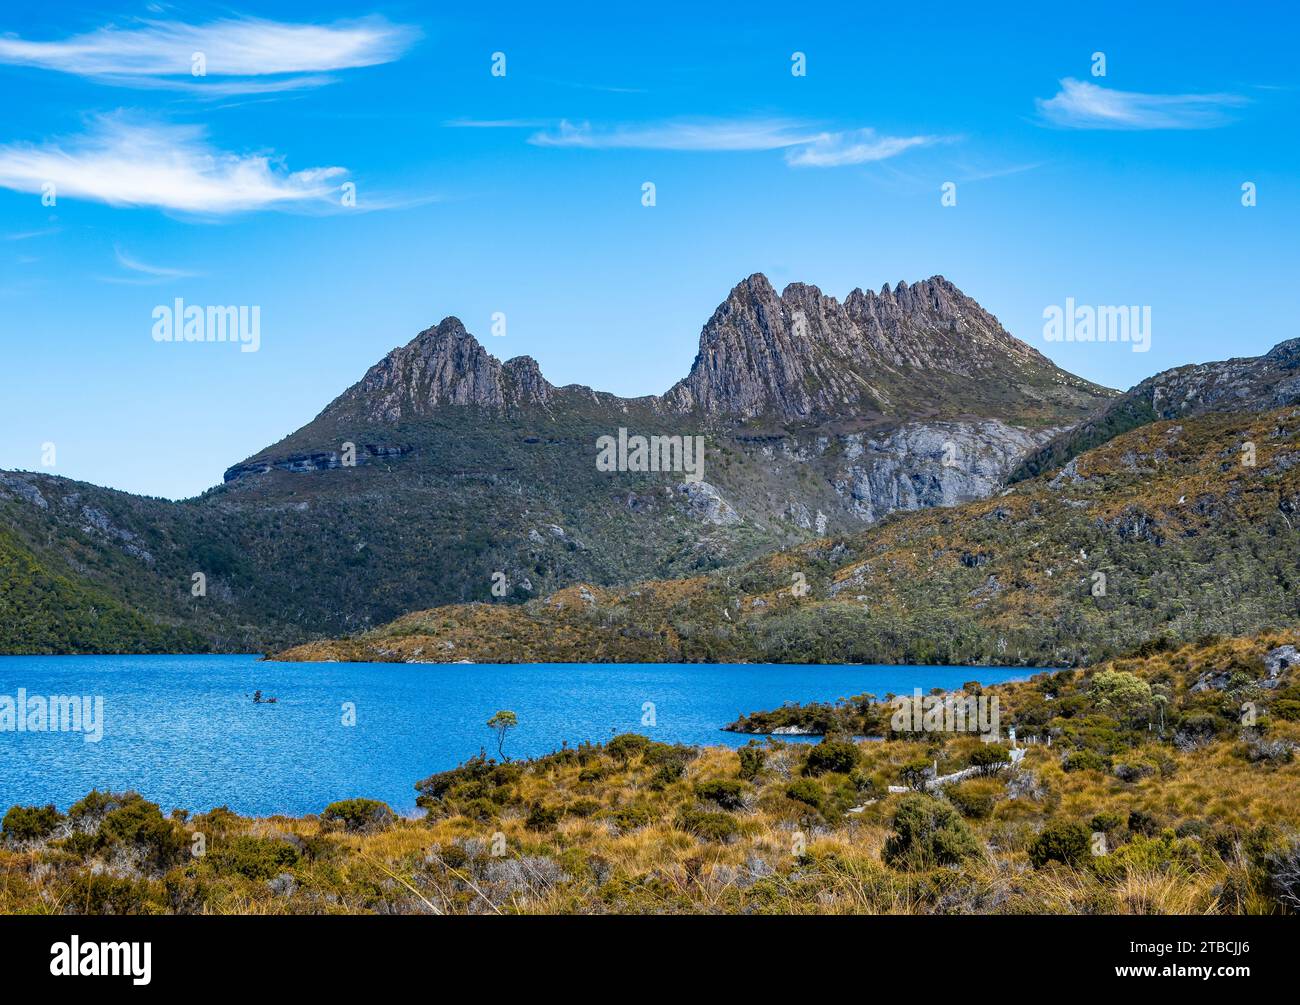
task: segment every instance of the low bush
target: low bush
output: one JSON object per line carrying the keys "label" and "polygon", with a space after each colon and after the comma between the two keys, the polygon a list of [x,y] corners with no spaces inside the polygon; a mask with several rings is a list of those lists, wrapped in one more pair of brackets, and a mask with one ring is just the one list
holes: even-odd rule
{"label": "low bush", "polygon": [[927,794],[911,793],[902,798],[892,820],[893,833],[886,841],[881,854],[885,862],[893,867],[928,868],[937,865],[954,865],[968,858],[977,857],[981,852],[979,842],[951,804]]}
{"label": "low bush", "polygon": [[1051,862],[1058,862],[1071,866],[1081,865],[1090,856],[1091,834],[1083,825],[1076,822],[1057,821],[1048,824],[1029,847],[1029,856],[1034,868],[1042,868]]}
{"label": "low bush", "polygon": [[984,819],[991,815],[1002,788],[998,783],[984,779],[973,779],[944,787],[944,794],[963,817],[971,819]]}
{"label": "low bush", "polygon": [[704,841],[715,842],[726,841],[737,833],[739,827],[734,817],[727,813],[691,810],[687,809],[680,812],[675,822],[678,829],[688,832]]}
{"label": "low bush", "polygon": [[538,832],[547,831],[553,829],[559,821],[563,811],[557,807],[549,807],[539,802],[531,806],[525,820],[525,827],[529,830]]}
{"label": "low bush", "polygon": [[52,803],[43,807],[15,805],[7,811],[0,826],[0,832],[7,841],[27,841],[43,839],[49,836],[64,818]]}
{"label": "low bush", "polygon": [[321,815],[322,822],[330,826],[342,827],[346,831],[356,833],[370,833],[382,830],[393,822],[395,816],[387,804],[377,800],[362,798],[355,798],[335,802],[328,805]]}
{"label": "low bush", "polygon": [[814,777],[830,772],[849,774],[856,768],[860,760],[861,753],[856,743],[850,741],[825,739],[811,748],[805,761],[803,770],[805,774]]}
{"label": "low bush", "polygon": [[1062,758],[1062,768],[1067,772],[1071,772],[1088,770],[1106,773],[1110,771],[1110,760],[1094,751],[1089,749],[1078,749],[1069,752]]}
{"label": "low bush", "polygon": [[219,874],[237,874],[253,880],[267,880],[293,867],[300,859],[300,853],[295,846],[283,840],[247,835],[240,835],[224,841],[206,855],[207,863]]}
{"label": "low bush", "polygon": [[738,749],[739,761],[740,761],[739,776],[742,780],[754,780],[762,770],[766,760],[766,753],[756,741],[751,740],[747,745]]}
{"label": "low bush", "polygon": [[715,779],[695,784],[695,793],[698,798],[715,803],[724,809],[735,810],[743,807],[745,795],[749,792],[749,787],[741,781],[730,779]]}

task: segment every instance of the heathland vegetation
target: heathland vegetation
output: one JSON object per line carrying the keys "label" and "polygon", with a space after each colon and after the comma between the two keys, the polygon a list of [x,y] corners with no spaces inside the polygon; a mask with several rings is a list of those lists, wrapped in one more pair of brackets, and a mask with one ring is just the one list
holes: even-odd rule
{"label": "heathland vegetation", "polygon": [[[879,706],[852,699],[815,711],[828,733],[818,744],[755,740],[740,748],[675,746],[633,733],[520,762],[479,756],[416,784],[421,818],[398,818],[382,803],[362,798],[332,804],[315,817],[247,819],[221,807],[198,815],[163,810],[135,794],[92,793],[65,812],[53,806],[12,807],[4,816],[0,854],[0,912],[69,913],[767,913],[1296,913],[1300,908],[1300,660],[1293,631],[1180,645],[1161,641],[1085,670],[1061,670],[979,691],[1000,704],[1001,743],[949,732],[890,732]],[[1006,729],[1015,728],[1021,754],[1010,749]],[[747,723],[768,728],[776,719],[754,715]],[[853,734],[879,732],[885,739],[864,742]],[[777,713],[782,721],[802,721],[796,710]]]}
{"label": "heathland vegetation", "polygon": [[934,663],[1062,666],[1100,661],[1159,637],[1190,642],[1208,633],[1238,635],[1295,624],[1300,615],[1300,410],[1290,407],[1257,413],[1223,413],[1143,425],[1076,457],[1058,472],[1022,481],[990,499],[895,515],[857,534],[821,538],[732,569],[683,579],[652,580],[617,589],[580,584],[523,604],[465,603],[418,612],[353,638],[303,645],[276,658],[422,662],[647,661]]}

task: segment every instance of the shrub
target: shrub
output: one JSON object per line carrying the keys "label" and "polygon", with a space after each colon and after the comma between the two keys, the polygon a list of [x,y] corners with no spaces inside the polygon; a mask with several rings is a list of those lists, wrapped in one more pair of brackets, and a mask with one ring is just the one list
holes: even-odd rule
{"label": "shrub", "polygon": [[119,794],[108,792],[101,793],[97,790],[93,790],[69,808],[68,818],[75,828],[90,831],[96,830],[104,818],[110,812],[131,802],[143,799],[138,793],[130,791]]}
{"label": "shrub", "polygon": [[1041,868],[1053,861],[1072,866],[1080,865],[1090,853],[1090,833],[1082,824],[1075,822],[1055,821],[1048,824],[1030,846],[1029,857],[1035,868]]}
{"label": "shrub", "polygon": [[685,767],[697,754],[696,749],[682,744],[671,745],[657,742],[649,742],[642,753],[643,762],[647,765],[679,766],[684,771]]}
{"label": "shrub", "polygon": [[744,796],[748,791],[748,787],[745,783],[731,779],[716,779],[695,784],[695,792],[698,798],[714,802],[725,809],[732,810],[743,808],[744,803]]}
{"label": "shrub", "polygon": [[977,773],[983,775],[992,775],[997,773],[1010,765],[1010,752],[1007,747],[997,744],[990,743],[977,748],[971,753],[969,760],[969,766],[977,769]]}
{"label": "shrub", "polygon": [[499,808],[491,799],[479,797],[457,804],[458,812],[465,817],[482,822],[492,821],[497,817]]}
{"label": "shrub", "polygon": [[786,787],[785,793],[788,798],[820,810],[824,796],[821,786],[815,781],[808,778],[796,780]]}
{"label": "shrub", "polygon": [[77,859],[84,860],[90,857],[96,850],[99,845],[95,835],[80,831],[75,831],[67,837],[54,843],[56,847]]}
{"label": "shrub", "polygon": [[1062,758],[1062,768],[1067,772],[1086,770],[1096,771],[1107,773],[1110,769],[1110,760],[1090,749],[1078,749],[1069,752]]}
{"label": "shrub", "polygon": [[1091,829],[1096,832],[1113,833],[1121,828],[1125,824],[1125,819],[1121,814],[1113,812],[1102,812],[1093,816],[1089,822]]}
{"label": "shrub", "polygon": [[1179,838],[1170,830],[1156,836],[1137,835],[1111,855],[1094,859],[1094,867],[1099,877],[1109,880],[1120,879],[1131,870],[1143,875],[1157,872],[1188,876],[1200,866],[1200,842],[1191,838]]}
{"label": "shrub", "polygon": [[1141,762],[1121,763],[1114,766],[1114,776],[1127,783],[1135,783],[1156,773],[1156,768],[1149,764]]}
{"label": "shrub", "polygon": [[652,807],[643,803],[633,803],[615,809],[610,815],[610,819],[623,831],[635,830],[652,822],[657,818],[658,814]]}
{"label": "shrub", "polygon": [[480,781],[489,778],[498,765],[484,754],[480,753],[456,768],[434,774],[414,785],[420,794],[417,798],[417,806],[428,809],[433,809],[446,798],[453,788],[467,782]]}
{"label": "shrub", "polygon": [[1300,912],[1300,839],[1291,839],[1286,846],[1269,853],[1266,857],[1264,864],[1268,879],[1270,893],[1277,902],[1292,912]]}
{"label": "shrub", "polygon": [[7,841],[25,841],[42,839],[50,835],[63,818],[52,803],[43,807],[32,806],[28,807],[16,805],[10,808],[5,815],[0,830]]}
{"label": "shrub", "polygon": [[377,800],[362,798],[356,798],[334,802],[328,805],[321,815],[322,821],[332,826],[341,826],[349,832],[366,833],[382,830],[393,822],[394,814],[386,804]]}
{"label": "shrub", "polygon": [[1115,670],[1104,670],[1093,677],[1089,695],[1097,708],[1124,721],[1131,720],[1141,715],[1149,709],[1152,697],[1151,686],[1134,674]]}
{"label": "shrub", "polygon": [[637,734],[629,733],[615,736],[606,745],[606,752],[625,768],[634,755],[645,751],[651,742],[647,737]]}
{"label": "shrub", "polygon": [[106,873],[95,874],[82,869],[72,880],[61,899],[72,913],[115,916],[163,913],[163,906],[152,898],[153,888],[148,881],[114,877]]}
{"label": "shrub", "polygon": [[562,810],[557,807],[548,807],[539,802],[533,804],[530,808],[525,821],[525,826],[528,830],[537,831],[546,831],[555,827],[561,816]]}
{"label": "shrub", "polygon": [[893,834],[886,840],[882,853],[885,863],[897,867],[927,868],[936,865],[952,865],[980,854],[979,842],[951,804],[927,794],[911,793],[902,798],[892,820]]}
{"label": "shrub", "polygon": [[299,850],[285,840],[247,835],[239,835],[224,842],[209,853],[206,859],[218,873],[240,875],[253,880],[263,880],[270,879],[297,864],[300,857]]}
{"label": "shrub", "polygon": [[804,774],[815,777],[830,772],[849,774],[858,766],[861,751],[853,741],[825,739],[810,749],[803,768]]}
{"label": "shrub", "polygon": [[1289,721],[1300,721],[1300,700],[1288,699],[1282,699],[1273,702],[1269,709],[1270,713],[1278,718]]}
{"label": "shrub", "polygon": [[766,760],[766,752],[752,739],[747,745],[738,749],[738,753],[740,762],[739,777],[744,780],[754,780],[762,770]]}
{"label": "shrub", "polygon": [[684,766],[676,763],[665,763],[657,767],[649,780],[648,785],[652,790],[661,791],[673,783],[681,779],[685,772]]}
{"label": "shrub", "polygon": [[727,813],[702,811],[686,809],[679,814],[675,822],[678,829],[688,832],[705,841],[725,841],[737,833],[738,827],[735,819]]}
{"label": "shrub", "polygon": [[905,764],[898,770],[903,784],[916,791],[921,792],[925,790],[926,781],[931,771],[931,763],[924,759],[918,759]]}
{"label": "shrub", "polygon": [[998,783],[977,779],[947,786],[944,791],[945,795],[963,817],[974,819],[985,819],[993,812],[999,790]]}
{"label": "shrub", "polygon": [[601,805],[598,801],[588,798],[581,798],[576,800],[565,808],[565,812],[569,815],[582,818],[590,817],[596,813],[601,809]]}
{"label": "shrub", "polygon": [[104,816],[97,833],[99,846],[108,848],[119,847],[130,850],[139,855],[144,865],[164,872],[183,857],[188,847],[184,833],[177,830],[172,823],[163,817],[158,806],[137,796]]}
{"label": "shrub", "polygon": [[1133,834],[1139,834],[1151,836],[1159,832],[1160,826],[1155,817],[1141,810],[1134,809],[1129,814],[1127,823],[1129,831]]}
{"label": "shrub", "polygon": [[869,774],[861,770],[855,770],[850,778],[856,792],[866,799],[881,799],[887,794],[888,788],[887,779],[879,774]]}

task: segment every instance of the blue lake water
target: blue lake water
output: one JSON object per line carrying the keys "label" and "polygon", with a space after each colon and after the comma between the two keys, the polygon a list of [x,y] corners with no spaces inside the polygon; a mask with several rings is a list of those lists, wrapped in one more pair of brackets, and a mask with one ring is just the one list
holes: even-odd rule
{"label": "blue lake water", "polygon": [[[64,810],[91,789],[137,790],[167,810],[178,807],[200,812],[224,804],[244,814],[313,814],[337,799],[361,796],[382,799],[401,812],[415,808],[415,781],[464,761],[484,747],[495,756],[495,742],[485,722],[498,709],[514,710],[520,721],[506,741],[506,755],[526,757],[632,730],[665,742],[742,745],[748,739],[719,730],[742,713],[777,707],[786,701],[827,701],[858,694],[910,693],[913,688],[955,688],[972,679],[988,684],[1027,677],[1025,668],[651,664],[445,665],[272,663],[250,656],[150,656],[0,657],[0,703],[25,688],[27,695],[83,695],[103,697],[103,737],[88,744],[81,733],[0,731],[0,811],[15,803],[54,803]],[[278,703],[254,705],[251,695],[259,689]],[[355,706],[355,726],[344,725],[345,702]],[[652,702],[654,725],[641,724]]]}

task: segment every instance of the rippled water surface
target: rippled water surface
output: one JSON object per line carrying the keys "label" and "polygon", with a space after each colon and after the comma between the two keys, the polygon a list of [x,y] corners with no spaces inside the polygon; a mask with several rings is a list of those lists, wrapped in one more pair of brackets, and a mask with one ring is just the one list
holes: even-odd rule
{"label": "rippled water surface", "polygon": [[[633,730],[667,742],[741,745],[746,738],[718,731],[740,713],[773,708],[787,701],[829,700],[862,693],[909,693],[914,688],[952,688],[972,679],[991,684],[1027,675],[1023,668],[856,666],[600,665],[271,664],[250,656],[158,656],[0,657],[0,695],[90,695],[104,698],[103,740],[90,744],[74,733],[0,731],[0,810],[14,803],[54,803],[63,809],[91,789],[136,789],[163,807],[202,811],[222,803],[243,814],[312,814],[336,799],[358,796],[380,798],[402,812],[415,808],[413,782],[495,745],[485,721],[498,709],[513,709],[520,721],[506,742],[507,755],[525,756]],[[355,726],[342,725],[345,702],[355,705]],[[255,705],[250,696],[259,689],[278,703]],[[647,702],[653,704],[654,726],[642,725]]]}

